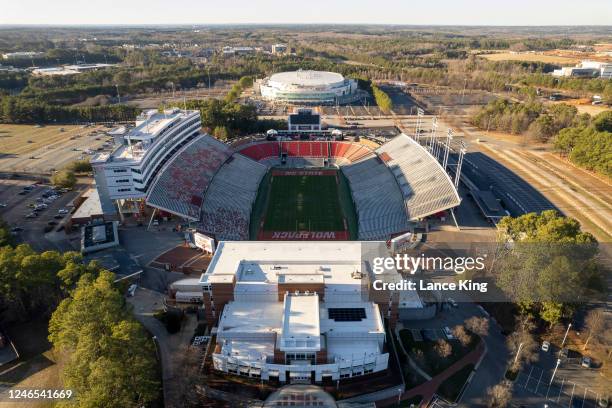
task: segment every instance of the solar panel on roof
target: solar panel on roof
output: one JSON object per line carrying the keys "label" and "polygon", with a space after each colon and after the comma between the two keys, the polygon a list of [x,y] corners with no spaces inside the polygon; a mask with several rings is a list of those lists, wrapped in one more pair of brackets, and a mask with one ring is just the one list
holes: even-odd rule
{"label": "solar panel on roof", "polygon": [[365,308],[329,308],[328,311],[329,318],[335,321],[340,322],[353,322],[360,321],[366,318]]}

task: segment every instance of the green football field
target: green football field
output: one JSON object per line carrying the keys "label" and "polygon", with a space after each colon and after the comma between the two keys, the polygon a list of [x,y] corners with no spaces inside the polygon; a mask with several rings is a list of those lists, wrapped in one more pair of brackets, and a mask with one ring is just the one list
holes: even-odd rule
{"label": "green football field", "polygon": [[343,213],[338,192],[338,181],[336,175],[306,176],[283,175],[271,177],[268,205],[264,220],[263,229],[267,231],[341,231],[346,230]]}

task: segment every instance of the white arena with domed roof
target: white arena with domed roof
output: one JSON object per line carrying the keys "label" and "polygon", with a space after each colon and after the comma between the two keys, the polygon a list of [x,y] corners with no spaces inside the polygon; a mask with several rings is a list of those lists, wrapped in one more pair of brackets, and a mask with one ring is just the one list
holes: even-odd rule
{"label": "white arena with domed roof", "polygon": [[358,98],[357,88],[357,81],[353,79],[344,78],[341,74],[332,72],[304,70],[284,72],[274,74],[258,82],[259,90],[263,99],[298,104],[333,104],[350,102]]}

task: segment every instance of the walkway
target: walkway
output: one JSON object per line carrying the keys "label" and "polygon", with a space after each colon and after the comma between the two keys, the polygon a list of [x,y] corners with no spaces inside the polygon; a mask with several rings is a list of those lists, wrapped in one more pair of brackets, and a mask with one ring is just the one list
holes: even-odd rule
{"label": "walkway", "polygon": [[[402,395],[401,400],[407,400],[417,396],[422,396],[421,407],[426,407],[439,387],[445,380],[470,363],[476,365],[477,363],[485,353],[484,341],[482,339],[476,348],[443,372],[434,377],[429,381],[408,390]],[[392,406],[397,404],[397,399],[393,398],[376,402],[377,407]]]}

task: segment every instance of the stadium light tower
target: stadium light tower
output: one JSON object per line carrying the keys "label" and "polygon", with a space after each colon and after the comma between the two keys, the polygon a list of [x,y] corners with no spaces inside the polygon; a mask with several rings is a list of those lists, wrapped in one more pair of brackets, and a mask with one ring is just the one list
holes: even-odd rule
{"label": "stadium light tower", "polygon": [[447,166],[448,162],[448,159],[450,151],[450,145],[453,138],[453,130],[448,128],[447,135],[445,149],[444,155],[443,166],[444,170],[446,171]]}
{"label": "stadium light tower", "polygon": [[420,132],[422,123],[422,119],[424,115],[424,110],[420,108],[417,108],[417,119],[415,133],[415,137],[414,139],[418,142],[419,142],[420,136]]}
{"label": "stadium light tower", "polygon": [[465,142],[461,141],[461,147],[459,151],[459,155],[456,169],[455,174],[455,182],[454,180],[455,189],[458,189],[463,161],[464,157],[465,154],[467,149],[466,148]]}
{"label": "stadium light tower", "polygon": [[430,151],[430,153],[433,153],[434,145],[434,141],[436,137],[438,124],[437,118],[435,115],[432,119],[432,125],[428,147]]}

